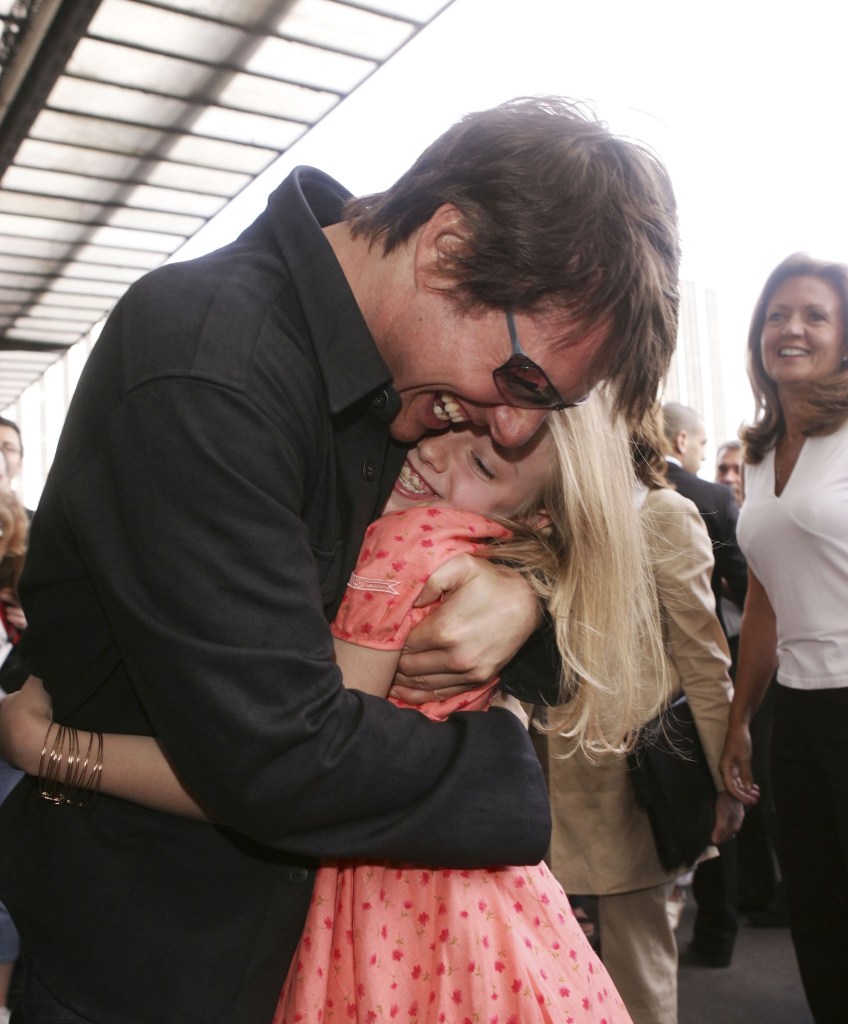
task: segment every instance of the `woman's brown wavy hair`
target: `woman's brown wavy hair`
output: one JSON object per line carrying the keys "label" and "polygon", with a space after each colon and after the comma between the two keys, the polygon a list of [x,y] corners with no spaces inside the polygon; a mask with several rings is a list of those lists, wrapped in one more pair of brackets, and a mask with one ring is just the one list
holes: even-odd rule
{"label": "woman's brown wavy hair", "polygon": [[[768,307],[775,292],[784,282],[794,277],[807,276],[818,278],[832,286],[839,297],[842,314],[844,344],[848,345],[848,267],[842,264],[818,260],[799,252],[784,259],[768,277],[754,309],[748,336],[747,367],[756,407],[754,424],[744,426],[739,435],[745,445],[745,460],[756,465],[776,443],[786,426],[776,384],[765,371],[760,343]],[[803,433],[808,436],[827,435],[835,432],[848,418],[848,367],[843,363],[840,371],[822,380],[808,382],[797,389],[798,411],[804,424]]]}

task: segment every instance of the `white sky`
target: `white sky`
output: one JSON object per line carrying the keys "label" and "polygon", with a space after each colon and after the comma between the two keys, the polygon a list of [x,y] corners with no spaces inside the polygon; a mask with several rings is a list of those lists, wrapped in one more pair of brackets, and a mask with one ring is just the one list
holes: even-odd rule
{"label": "white sky", "polygon": [[303,162],[320,166],[357,194],[381,190],[393,181],[431,140],[461,115],[519,95],[556,93],[586,100],[615,132],[644,140],[658,152],[671,171],[679,202],[684,251],[683,277],[719,290],[724,361],[738,368],[738,387],[728,393],[728,407],[739,410],[735,422],[751,414],[743,356],[748,315],[764,278],[777,262],[794,250],[848,262],[848,210],[844,204],[847,6],[837,0],[738,0],[696,4],[686,0],[457,0],[446,12],[296,146],[214,224],[214,235],[204,232],[177,255],[182,259],[227,240],[263,208],[265,198],[290,167]]}

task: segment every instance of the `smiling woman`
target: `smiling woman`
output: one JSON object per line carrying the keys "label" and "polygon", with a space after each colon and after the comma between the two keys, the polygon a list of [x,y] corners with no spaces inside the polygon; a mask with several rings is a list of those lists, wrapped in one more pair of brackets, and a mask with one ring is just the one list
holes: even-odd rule
{"label": "smiling woman", "polygon": [[759,411],[758,421],[741,433],[746,444],[745,496],[737,536],[749,563],[750,583],[741,627],[737,676],[722,766],[727,790],[750,805],[760,795],[751,774],[750,722],[777,670],[772,743],[772,780],[784,879],[787,889],[791,930],[805,991],[817,1024],[842,1022],[848,1002],[848,949],[844,940],[844,908],[848,899],[848,766],[844,757],[848,712],[848,522],[848,267],[793,255],[772,271],[757,305],[749,334],[749,372]]}
{"label": "smiling woman", "polygon": [[747,462],[760,463],[768,450],[801,434],[808,437],[835,431],[848,417],[848,271],[843,265],[815,260],[802,254],[793,254],[776,267],[769,277],[755,307],[748,336],[748,370],[757,410],[755,422],[744,430]]}

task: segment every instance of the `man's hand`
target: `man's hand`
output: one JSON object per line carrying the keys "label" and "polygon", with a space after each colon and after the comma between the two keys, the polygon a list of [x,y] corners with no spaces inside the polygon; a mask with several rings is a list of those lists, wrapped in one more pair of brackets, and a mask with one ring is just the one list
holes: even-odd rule
{"label": "man's hand", "polygon": [[449,560],[433,573],[416,603],[419,607],[442,599],[442,604],[411,632],[401,658],[391,695],[411,704],[443,699],[492,679],[523,645],[540,623],[542,616],[538,601],[529,584],[519,572],[490,562],[485,559],[463,554]]}
{"label": "man's hand", "polygon": [[752,749],[750,731],[746,725],[729,726],[720,762],[720,769],[727,792],[746,806],[753,806],[759,799],[760,791],[752,776],[751,765]]}
{"label": "man's hand", "polygon": [[711,837],[711,842],[716,845],[720,845],[726,842],[737,834],[744,821],[744,807],[740,801],[727,792],[719,792],[716,797],[715,818],[715,825]]}

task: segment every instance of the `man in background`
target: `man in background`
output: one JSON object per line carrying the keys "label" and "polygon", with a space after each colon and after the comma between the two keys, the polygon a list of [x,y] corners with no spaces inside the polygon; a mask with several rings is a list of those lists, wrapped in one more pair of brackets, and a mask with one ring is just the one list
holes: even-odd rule
{"label": "man in background", "polygon": [[22,469],[23,448],[19,426],[13,421],[5,417],[0,417],[0,449],[5,457],[7,474],[10,484],[17,482],[17,488],[20,488],[20,477]]}
{"label": "man in background", "polygon": [[[743,455],[741,441],[734,439],[730,439],[722,444],[718,449],[716,457],[715,481],[729,487],[740,508],[743,500]],[[737,603],[725,590],[720,597],[720,616],[723,623],[730,647],[733,660],[732,671],[735,675],[735,668],[742,611],[742,605]]]}
{"label": "man in background", "polygon": [[747,563],[739,548],[736,538],[736,526],[739,510],[738,502],[728,488],[702,478],[697,475],[705,457],[706,437],[703,417],[695,410],[679,403],[670,402],[663,405],[664,430],[669,449],[667,456],[667,479],[671,485],[696,505],[703,517],[713,544],[715,563],[712,579],[712,588],[716,597],[717,613],[724,626],[721,610],[721,598],[724,593],[742,608],[747,588]]}
{"label": "man in background", "polygon": [[[16,422],[8,418],[0,416],[0,450],[5,457],[7,486],[22,500],[23,479],[22,478],[24,449],[20,429]],[[31,518],[33,514],[32,510],[27,509],[27,514]]]}
{"label": "man in background", "polygon": [[723,443],[718,449],[716,457],[716,481],[730,487],[738,504],[741,506],[744,498],[743,481],[743,455],[741,441],[732,439]]}

